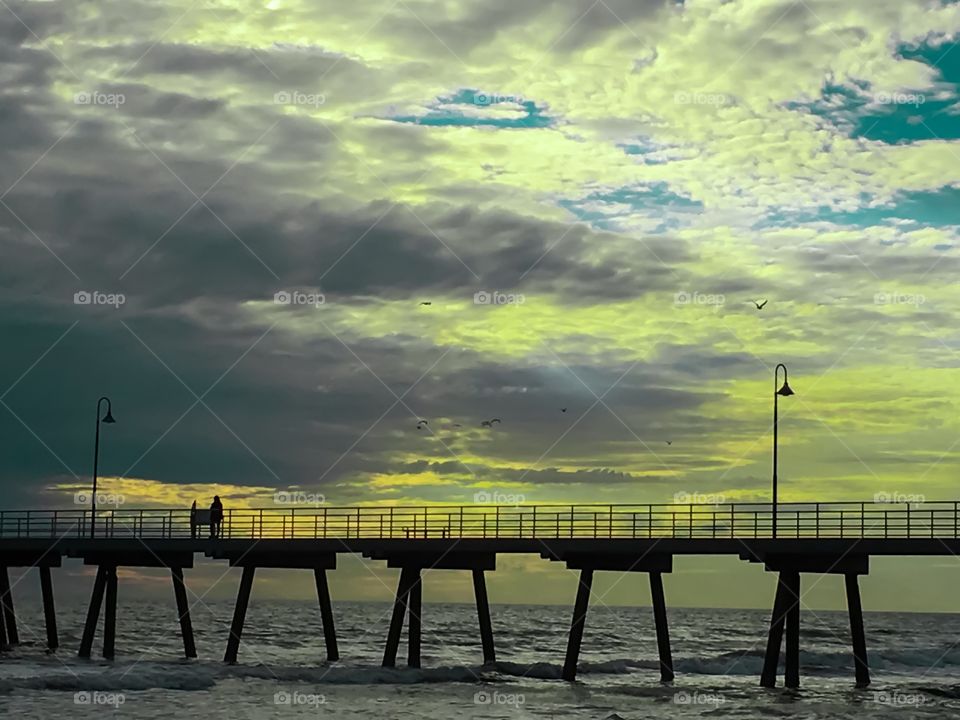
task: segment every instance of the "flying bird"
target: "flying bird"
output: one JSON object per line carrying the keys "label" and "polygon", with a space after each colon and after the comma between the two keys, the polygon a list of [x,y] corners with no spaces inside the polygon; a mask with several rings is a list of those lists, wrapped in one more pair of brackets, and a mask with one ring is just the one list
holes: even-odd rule
{"label": "flying bird", "polygon": [[458,423],[454,423],[453,426],[453,427],[458,428],[462,427],[462,424]]}
{"label": "flying bird", "polygon": [[420,430],[425,426],[428,426],[428,421],[424,419],[420,419],[417,424],[417,429]]}
{"label": "flying bird", "polygon": [[423,301],[419,303],[422,306],[431,306],[432,304],[432,302],[428,301]]}
{"label": "flying bird", "polygon": [[485,420],[481,422],[481,426],[483,427],[492,428],[493,423],[501,423],[501,420],[498,418],[494,418],[490,420]]}
{"label": "flying bird", "polygon": [[565,408],[561,408],[561,412],[566,413],[568,408],[564,407]]}
{"label": "flying bird", "polygon": [[755,305],[758,310],[762,310],[765,305],[766,305],[768,301],[769,300],[765,299],[763,301],[759,303],[755,300],[750,301]]}
{"label": "flying bird", "polygon": [[666,441],[665,441],[668,446],[672,445],[673,440],[668,440]]}

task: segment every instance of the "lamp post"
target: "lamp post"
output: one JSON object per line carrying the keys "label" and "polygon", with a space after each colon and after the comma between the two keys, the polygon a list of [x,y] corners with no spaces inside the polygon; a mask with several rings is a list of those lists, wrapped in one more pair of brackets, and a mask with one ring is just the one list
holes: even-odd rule
{"label": "lamp post", "polygon": [[[112,407],[110,399],[104,396],[99,399],[97,403],[95,446],[92,487],[91,504],[91,521],[90,536],[92,540],[95,536],[95,527],[97,488],[99,453],[100,429],[101,423],[112,424],[116,422],[112,414]],[[101,405],[106,400],[106,414],[101,417]]]}
{"label": "lamp post", "polygon": [[[772,537],[777,538],[778,481],[778,397],[783,396],[790,396],[795,394],[788,384],[788,378],[787,367],[781,363],[775,367],[774,378],[774,389],[773,436],[773,463],[772,486]],[[783,368],[783,385],[777,389],[779,372]]]}

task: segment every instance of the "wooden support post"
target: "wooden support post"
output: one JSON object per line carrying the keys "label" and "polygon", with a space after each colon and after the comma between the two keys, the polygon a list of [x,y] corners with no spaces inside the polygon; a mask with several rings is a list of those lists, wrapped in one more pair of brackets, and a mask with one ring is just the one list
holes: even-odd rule
{"label": "wooden support post", "polygon": [[51,575],[51,571],[49,566],[41,566],[38,568],[40,576],[42,599],[48,650],[54,650],[58,648],[59,643]]}
{"label": "wooden support post", "polygon": [[668,682],[674,680],[674,675],[666,609],[662,578],[662,574],[658,572],[650,572],[649,576],[655,623],[660,664],[661,682]]}
{"label": "wooden support post", "polygon": [[78,655],[84,658],[90,658],[93,640],[100,613],[106,581],[106,567],[100,564],[96,575],[87,614]]}
{"label": "wooden support post", "polygon": [[849,573],[845,576],[845,582],[855,666],[856,688],[865,688],[869,686],[870,682],[863,617],[857,574]]}
{"label": "wooden support post", "polygon": [[6,632],[5,625],[2,621],[2,617],[0,617],[0,651],[4,651],[9,649],[10,647],[7,641],[7,637]]}
{"label": "wooden support post", "polygon": [[408,625],[408,667],[421,668],[421,632],[422,624],[421,620],[422,604],[422,576],[418,568],[409,592],[408,607],[409,618]]}
{"label": "wooden support post", "polygon": [[382,663],[382,667],[395,667],[396,659],[409,592],[415,578],[419,576],[419,568],[404,567],[401,571],[389,629]]}
{"label": "wooden support post", "polygon": [[197,654],[190,613],[190,608],[188,603],[182,568],[178,567],[170,567],[171,574],[184,649],[185,658],[196,658]]}
{"label": "wooden support post", "polygon": [[324,568],[315,568],[314,572],[326,648],[328,661],[332,662],[339,660],[339,655],[331,600],[326,572]]}
{"label": "wooden support post", "polygon": [[104,658],[111,660],[115,657],[116,614],[117,608],[117,570],[116,566],[111,565],[106,568],[105,580],[106,588],[106,602],[104,610],[104,629],[102,653]]}
{"label": "wooden support post", "polygon": [[788,592],[783,573],[778,576],[777,588],[774,601],[768,636],[768,640],[761,677],[761,687],[775,688],[786,613],[788,605]]}
{"label": "wooden support post", "polygon": [[788,600],[789,604],[787,612],[786,623],[785,670],[785,688],[799,688],[800,684],[799,675],[799,637],[800,615],[800,573],[796,571],[788,571],[787,578],[789,595]]}
{"label": "wooden support post", "polygon": [[230,663],[236,663],[246,613],[253,582],[255,570],[255,566],[244,566],[237,597],[231,629],[225,654],[224,661]]}
{"label": "wooden support post", "polygon": [[477,607],[480,633],[483,651],[484,664],[488,665],[496,663],[495,649],[489,605],[486,587],[484,569],[472,569],[472,575]]}
{"label": "wooden support post", "polygon": [[7,638],[9,645],[20,645],[19,637],[14,607],[12,592],[9,579],[8,568],[4,566],[0,568],[0,605],[2,609],[3,620],[5,624]]}
{"label": "wooden support post", "polygon": [[572,681],[576,679],[577,666],[591,590],[593,575],[593,569],[583,569],[580,576],[564,665],[562,672],[562,679]]}

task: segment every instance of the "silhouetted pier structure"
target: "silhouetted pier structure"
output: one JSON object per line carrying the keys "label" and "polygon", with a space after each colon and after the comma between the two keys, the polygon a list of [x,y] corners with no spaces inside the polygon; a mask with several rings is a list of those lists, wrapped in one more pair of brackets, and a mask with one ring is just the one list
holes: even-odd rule
{"label": "silhouetted pier structure", "polygon": [[2,511],[0,520],[0,646],[20,642],[7,568],[38,567],[49,648],[59,645],[50,571],[68,557],[98,567],[78,654],[89,657],[102,608],[104,616],[103,656],[114,657],[118,566],[169,568],[186,658],[197,657],[183,571],[192,568],[197,552],[243,569],[224,661],[237,662],[254,575],[257,567],[313,570],[328,660],[340,658],[327,572],[336,569],[338,554],[348,553],[383,561],[400,572],[384,649],[383,666],[395,666],[405,617],[408,621],[408,666],[420,667],[423,570],[432,569],[469,571],[472,575],[484,663],[496,661],[494,635],[486,587],[486,572],[495,570],[498,554],[535,554],[579,572],[562,676],[574,680],[596,571],[648,573],[662,682],[674,679],[663,577],[671,572],[675,555],[732,555],[778,574],[760,684],[774,688],[785,634],[785,686],[800,686],[799,637],[802,573],[844,575],[857,687],[866,687],[870,681],[858,576],[868,574],[870,556],[930,556],[960,554],[960,502],[913,504],[867,503],[779,503],[774,538],[771,505],[754,503],[715,505],[568,505],[381,507],[304,507],[227,510],[219,539],[210,539],[198,530],[189,509],[98,510],[92,538],[90,511]]}

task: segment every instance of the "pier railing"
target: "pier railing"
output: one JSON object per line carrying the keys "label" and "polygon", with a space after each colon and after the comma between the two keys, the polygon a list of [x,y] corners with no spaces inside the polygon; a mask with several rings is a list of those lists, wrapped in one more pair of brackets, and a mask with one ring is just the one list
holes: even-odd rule
{"label": "pier railing", "polygon": [[[322,505],[225,510],[220,536],[226,539],[370,539],[505,538],[579,539],[724,538],[754,539],[772,537],[772,506],[761,503],[736,503],[728,504],[557,505],[379,506],[337,507]],[[912,503],[839,502],[779,504],[777,515],[777,538],[960,538],[960,514],[957,501]],[[183,539],[208,537],[209,530],[204,513],[194,516],[190,509],[122,509],[97,510],[94,531],[95,538],[134,538]],[[0,512],[0,538],[79,538],[92,536],[90,510],[25,510]]]}

